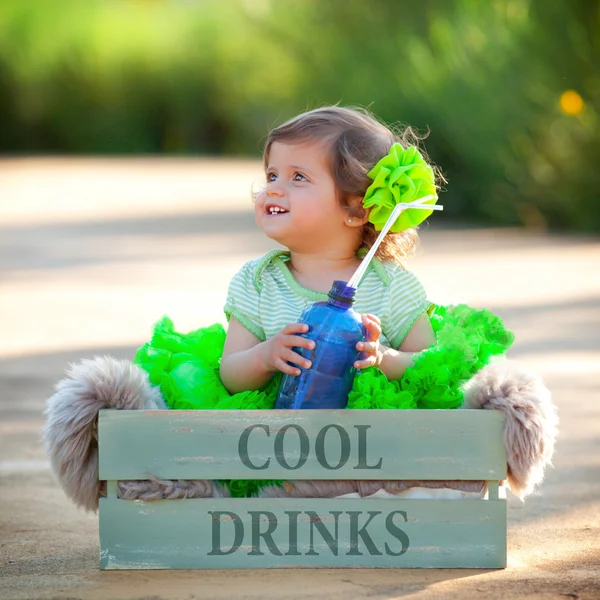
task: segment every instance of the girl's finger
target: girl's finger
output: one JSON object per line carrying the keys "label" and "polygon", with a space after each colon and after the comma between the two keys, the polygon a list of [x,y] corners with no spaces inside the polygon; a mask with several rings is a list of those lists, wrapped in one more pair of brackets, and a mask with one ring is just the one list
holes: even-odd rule
{"label": "girl's finger", "polygon": [[308,332],[308,325],[301,323],[292,323],[284,327],[281,333],[288,335],[299,333],[304,333]]}
{"label": "girl's finger", "polygon": [[363,315],[363,324],[368,327],[381,329],[381,325],[380,320],[372,315]]}
{"label": "girl's finger", "polygon": [[362,369],[373,366],[376,364],[376,360],[375,356],[372,355],[367,358],[359,361],[354,362],[354,367],[357,369]]}
{"label": "girl's finger", "polygon": [[310,368],[312,365],[311,361],[288,349],[284,349],[281,354],[281,358],[289,363],[292,363],[293,365],[297,365],[306,369]]}
{"label": "girl's finger", "polygon": [[372,321],[379,325],[381,324],[381,322],[378,316],[368,313],[364,315]]}
{"label": "girl's finger", "polygon": [[359,342],[356,346],[357,350],[361,351],[367,354],[376,354],[377,352],[378,346],[377,342]]}
{"label": "girl's finger", "polygon": [[362,320],[365,327],[374,328],[379,328],[381,327],[381,323],[378,317],[373,316],[375,315],[368,314],[364,314]]}
{"label": "girl's finger", "polygon": [[315,341],[296,335],[286,335],[282,337],[282,342],[284,346],[289,348],[294,347],[298,347],[305,348],[311,350],[315,348]]}
{"label": "girl's finger", "polygon": [[367,339],[370,341],[374,341],[378,340],[381,334],[381,328],[379,324],[371,321],[367,319],[364,323],[367,334]]}
{"label": "girl's finger", "polygon": [[286,374],[293,375],[300,375],[302,371],[298,368],[289,364],[281,358],[279,358],[274,361],[274,365],[276,369]]}

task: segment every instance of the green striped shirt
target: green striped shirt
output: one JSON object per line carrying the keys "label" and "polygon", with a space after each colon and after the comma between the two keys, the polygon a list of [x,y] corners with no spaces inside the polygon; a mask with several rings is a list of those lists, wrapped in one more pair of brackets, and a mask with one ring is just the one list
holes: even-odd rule
{"label": "green striped shirt", "polygon": [[[297,282],[286,264],[290,257],[289,251],[274,249],[262,257],[247,262],[231,280],[224,310],[228,321],[233,316],[262,342],[279,333],[288,324],[298,322],[303,311],[315,301],[327,301],[327,294],[306,288]],[[427,312],[431,304],[427,299],[423,286],[414,275],[395,262],[383,262],[373,259],[356,292],[354,308],[357,312],[375,314],[380,318],[382,327],[381,343],[389,347],[398,348],[418,318]]]}

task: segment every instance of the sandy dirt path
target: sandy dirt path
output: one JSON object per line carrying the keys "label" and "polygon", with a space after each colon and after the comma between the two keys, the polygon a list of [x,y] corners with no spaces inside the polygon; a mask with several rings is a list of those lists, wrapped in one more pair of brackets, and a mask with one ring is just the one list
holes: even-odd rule
{"label": "sandy dirt path", "polygon": [[122,599],[263,598],[468,598],[477,594],[483,598],[600,599],[600,242],[596,239],[544,235],[511,230],[444,227],[442,216],[435,215],[433,225],[423,231],[421,252],[410,266],[424,282],[434,302],[465,302],[494,309],[518,337],[510,356],[538,371],[552,390],[560,412],[561,430],[555,460],[540,491],[523,503],[511,497],[509,505],[508,569],[500,571],[444,570],[311,570],[207,572],[99,572],[97,516],[81,513],[72,506],[54,480],[39,440],[44,403],[69,362],[104,353],[127,359],[147,339],[153,322],[167,313],[183,331],[220,320],[228,280],[244,261],[273,247],[254,226],[250,196],[253,183],[261,181],[259,163],[200,160],[108,160],[26,159],[0,161],[0,488],[0,598]]}

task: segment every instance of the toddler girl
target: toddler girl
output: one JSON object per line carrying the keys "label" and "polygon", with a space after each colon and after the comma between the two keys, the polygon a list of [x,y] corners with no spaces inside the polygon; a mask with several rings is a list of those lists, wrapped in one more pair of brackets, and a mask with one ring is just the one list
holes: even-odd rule
{"label": "toddler girl", "polygon": [[[267,183],[255,200],[257,226],[270,238],[288,249],[276,249],[244,265],[231,281],[224,311],[230,323],[227,333],[219,324],[180,334],[166,316],[155,325],[152,340],[137,351],[134,361],[148,373],[151,384],[159,387],[168,406],[174,409],[273,409],[281,373],[298,375],[312,364],[292,349],[312,349],[314,342],[301,336],[308,328],[297,321],[310,303],[325,300],[334,280],[349,281],[398,202],[428,204],[436,202],[436,173],[409,139],[416,137],[408,128],[400,138],[365,111],[339,107],[327,107],[306,112],[270,132],[263,155]],[[347,403],[350,409],[456,408],[462,401],[462,384],[512,343],[512,336],[494,314],[461,305],[457,307],[432,306],[417,278],[402,266],[417,241],[416,226],[433,212],[425,209],[408,209],[402,212],[380,245],[356,291],[354,309],[362,315],[367,337],[356,346],[361,358],[354,365],[359,370]]]}
{"label": "toddler girl", "polygon": [[[308,329],[297,321],[304,310],[315,301],[325,300],[334,280],[349,281],[398,203],[431,203],[436,201],[435,173],[416,149],[365,112],[335,106],[306,112],[272,131],[265,146],[266,185],[255,201],[256,220],[262,232],[288,250],[275,250],[245,264],[230,283],[225,309],[230,324],[227,332],[218,324],[179,334],[166,316],[155,325],[152,340],[137,351],[134,362],[147,373],[151,385],[160,388],[160,397],[170,409],[273,409],[281,373],[296,375],[312,365],[293,348],[312,349],[314,342],[301,336]],[[512,344],[513,336],[491,312],[461,305],[453,307],[431,306],[419,281],[401,265],[416,243],[416,226],[430,214],[429,210],[410,208],[400,214],[357,287],[354,307],[362,316],[367,338],[357,344],[357,373],[348,397],[348,409],[454,409],[462,404],[464,383]],[[62,383],[51,403],[53,416],[45,434],[53,464],[71,495],[80,503],[93,509],[101,492],[98,479],[97,446],[93,438],[94,411],[107,406],[131,408],[138,389],[136,370],[130,368],[119,378],[122,367],[102,360],[99,364],[85,364]],[[279,482],[244,479],[222,481],[230,496],[283,495],[310,497],[334,496],[359,490],[365,496],[388,484],[400,490],[404,482],[319,481]],[[145,488],[151,498],[213,495],[212,483],[195,481],[192,489],[184,482],[146,482]],[[510,379],[512,422],[530,419],[513,416],[516,407],[530,407],[529,378],[522,393],[518,378]],[[513,433],[516,462],[521,463],[523,435]],[[148,403],[156,408],[158,392],[148,385]],[[79,463],[63,449],[66,438],[70,441]],[[484,377],[479,394],[488,398],[490,388]],[[131,498],[139,498],[137,482],[131,482]],[[492,375],[491,382],[505,382],[501,377]],[[88,444],[90,452],[78,452]]]}
{"label": "toddler girl", "polygon": [[[405,152],[404,141],[366,112],[336,106],[313,110],[300,115],[275,129],[268,136],[264,153],[266,185],[255,200],[255,215],[258,226],[267,236],[288,249],[273,251],[244,265],[231,282],[225,308],[229,324],[220,367],[220,379],[230,393],[263,388],[277,371],[294,375],[311,367],[310,361],[293,351],[293,347],[312,349],[315,342],[300,336],[309,327],[296,322],[303,311],[315,301],[325,300],[334,280],[348,281],[385,222],[385,209],[394,208],[377,200],[371,172],[381,161],[397,160],[406,170],[406,178],[385,185],[395,186],[403,201],[419,200],[428,189],[435,193],[433,171],[414,147]],[[413,354],[435,344],[435,336],[427,312],[430,306],[423,288],[415,276],[404,269],[401,263],[410,253],[417,239],[415,224],[429,215],[430,211],[408,210],[399,223],[386,236],[357,290],[354,307],[362,316],[368,338],[356,346],[364,358],[354,363],[357,370],[376,365],[390,380],[398,380],[412,361]]]}

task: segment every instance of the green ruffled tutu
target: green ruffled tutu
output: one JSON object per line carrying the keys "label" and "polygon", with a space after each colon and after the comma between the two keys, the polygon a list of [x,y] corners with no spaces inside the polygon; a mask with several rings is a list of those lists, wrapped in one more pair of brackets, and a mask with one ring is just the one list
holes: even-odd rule
{"label": "green ruffled tutu", "polygon": [[[502,320],[487,309],[479,310],[464,305],[435,307],[430,316],[438,344],[417,355],[413,366],[407,369],[399,381],[390,381],[377,368],[369,368],[357,373],[349,398],[348,409],[455,409],[462,403],[462,385],[467,381],[495,356],[505,353],[514,340],[513,334],[504,328]],[[178,333],[169,317],[163,317],[154,327],[152,339],[136,352],[134,362],[146,371],[152,384],[159,387],[167,404],[171,409],[190,410],[273,409],[281,374],[274,377],[264,389],[230,395],[219,379],[219,365],[227,333],[219,323],[187,333]],[[280,482],[261,480],[227,480],[226,484],[234,497],[252,496],[262,487]]]}

